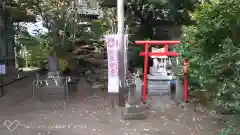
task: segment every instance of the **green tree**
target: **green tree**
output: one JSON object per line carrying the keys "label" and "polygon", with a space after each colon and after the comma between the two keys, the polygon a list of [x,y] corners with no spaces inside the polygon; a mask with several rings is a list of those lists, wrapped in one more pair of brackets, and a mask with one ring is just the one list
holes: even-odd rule
{"label": "green tree", "polygon": [[[128,0],[126,7],[126,24],[129,28],[128,30],[130,41],[130,45],[129,47],[131,51],[131,57],[138,63],[137,65],[141,66],[143,61],[142,57],[138,57],[138,52],[142,50],[142,48],[134,47],[131,45],[135,45],[134,40],[168,40],[173,38],[169,36],[169,31],[172,27],[177,26],[181,27],[181,25],[189,25],[193,23],[190,17],[190,12],[193,12],[194,10],[200,3],[196,0],[176,0],[178,1],[170,0]],[[178,31],[175,32],[178,33]]]}
{"label": "green tree", "polygon": [[[137,39],[166,39],[169,37],[161,37],[158,35],[163,35],[164,30],[156,31],[157,27],[162,26],[180,25],[185,24],[190,24],[191,22],[189,14],[189,11],[193,11],[197,2],[198,1],[184,0],[173,1],[159,0],[160,1],[154,0],[129,0],[128,3],[126,10],[127,24],[129,25],[130,29],[130,33],[135,35]],[[143,34],[138,34],[141,33]]]}
{"label": "green tree", "polygon": [[185,36],[183,40],[184,44],[184,58],[189,59],[190,65],[190,81],[194,80],[198,80],[201,86],[201,89],[208,90],[212,93],[216,100],[216,104],[220,105],[226,108],[227,112],[239,111],[239,92],[240,84],[239,75],[240,75],[238,62],[240,58],[239,40],[235,38],[238,34],[240,8],[236,5],[240,5],[240,1],[228,0],[215,0],[210,3],[203,3],[193,15],[193,19],[196,21],[196,25],[189,27],[185,29]]}

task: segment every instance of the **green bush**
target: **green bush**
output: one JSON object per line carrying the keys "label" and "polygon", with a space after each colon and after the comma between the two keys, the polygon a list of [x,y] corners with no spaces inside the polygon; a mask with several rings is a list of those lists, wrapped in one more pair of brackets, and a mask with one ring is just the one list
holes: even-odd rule
{"label": "green bush", "polygon": [[36,46],[38,47],[34,48],[35,49],[30,51],[32,52],[29,58],[29,65],[35,67],[42,67],[45,60],[46,62],[47,60],[47,59],[51,50],[51,49],[48,48],[44,46]]}
{"label": "green bush", "polygon": [[206,90],[211,92],[214,97],[216,105],[220,105],[227,111],[232,112],[236,112],[240,111],[239,99],[240,95],[240,72],[238,63],[240,59],[240,45],[234,36],[240,32],[236,32],[236,28],[240,26],[240,7],[237,5],[240,5],[240,1],[232,0],[216,0],[209,4],[204,4],[192,15],[197,23],[195,26],[189,26],[184,29],[185,35],[183,39],[184,47],[184,54],[181,59],[188,59],[190,64],[190,75],[189,82],[196,80],[198,81],[202,89]]}

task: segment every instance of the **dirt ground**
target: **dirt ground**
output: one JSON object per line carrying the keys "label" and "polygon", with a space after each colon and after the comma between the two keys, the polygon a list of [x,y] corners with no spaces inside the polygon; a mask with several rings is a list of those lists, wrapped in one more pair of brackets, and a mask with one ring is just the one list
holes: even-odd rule
{"label": "dirt ground", "polygon": [[155,99],[152,103],[153,107],[150,109],[148,118],[144,120],[123,120],[120,111],[112,109],[110,98],[107,94],[98,90],[94,90],[83,80],[81,80],[78,87],[78,91],[74,96],[70,96],[67,105],[61,97],[53,99],[49,98],[44,101],[36,100],[32,101],[31,83],[34,78],[31,75],[30,77],[15,83],[7,87],[7,93],[4,97],[0,98],[0,135],[114,135],[175,135],[215,135],[224,125],[219,122],[219,121],[208,114],[204,113],[196,113],[191,109],[185,110],[177,106],[169,99],[165,97]]}

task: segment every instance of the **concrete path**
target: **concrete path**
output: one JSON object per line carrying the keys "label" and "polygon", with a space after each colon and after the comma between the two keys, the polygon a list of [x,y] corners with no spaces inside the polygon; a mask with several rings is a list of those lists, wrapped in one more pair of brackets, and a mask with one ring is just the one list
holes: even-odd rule
{"label": "concrete path", "polygon": [[79,84],[77,93],[69,98],[68,104],[65,103],[62,97],[50,98],[46,99],[44,102],[36,100],[34,102],[31,97],[31,83],[34,77],[30,77],[7,87],[8,91],[6,95],[0,99],[0,135],[125,135],[201,135],[215,135],[217,131],[225,125],[220,125],[218,120],[207,114],[203,113],[196,113],[191,109],[185,110],[176,106],[172,101],[167,98],[155,99],[160,101],[152,101],[154,107],[149,112],[149,117],[145,120],[141,120],[123,121],[120,111],[114,111],[111,107],[110,97],[108,97],[106,93],[100,92],[91,88],[82,80]]}

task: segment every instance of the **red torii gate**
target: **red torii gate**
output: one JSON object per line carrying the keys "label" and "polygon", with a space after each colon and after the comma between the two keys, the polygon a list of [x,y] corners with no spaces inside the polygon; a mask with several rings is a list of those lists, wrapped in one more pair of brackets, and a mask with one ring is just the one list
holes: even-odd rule
{"label": "red torii gate", "polygon": [[[148,56],[170,56],[175,57],[179,56],[179,53],[175,52],[169,52],[168,50],[168,46],[171,45],[181,44],[181,42],[179,41],[136,41],[134,42],[138,45],[145,45],[145,52],[140,52],[139,56],[144,56],[144,69],[143,92],[142,102],[145,103],[146,103],[147,91],[147,84],[148,60]],[[188,86],[187,73],[188,72],[184,71],[184,98],[185,102],[188,102]],[[149,52],[149,46],[151,45],[163,45],[164,47],[164,52]],[[186,66],[188,65],[188,61],[186,60],[184,60],[184,66]]]}

